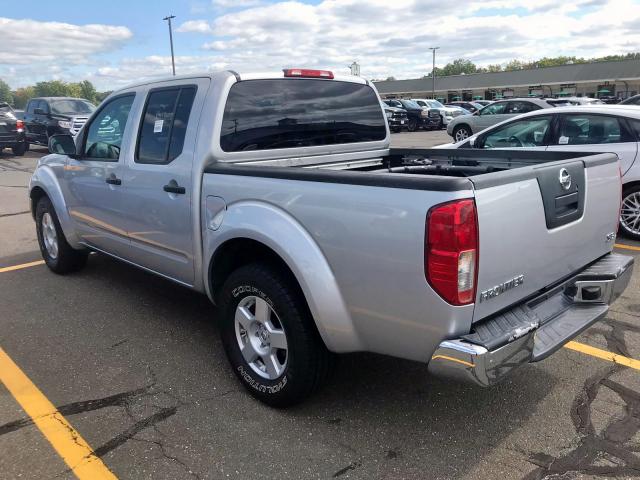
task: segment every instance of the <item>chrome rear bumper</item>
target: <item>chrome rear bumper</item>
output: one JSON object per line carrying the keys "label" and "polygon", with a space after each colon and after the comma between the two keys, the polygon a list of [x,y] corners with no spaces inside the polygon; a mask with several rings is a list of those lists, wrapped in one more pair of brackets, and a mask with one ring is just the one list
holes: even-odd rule
{"label": "chrome rear bumper", "polygon": [[435,375],[467,381],[483,386],[489,386],[499,381],[515,368],[523,364],[544,359],[607,314],[609,305],[619,297],[629,283],[633,268],[633,257],[612,253],[602,258],[576,275],[550,290],[507,311],[474,325],[472,332],[459,338],[443,341],[432,355],[428,368]]}

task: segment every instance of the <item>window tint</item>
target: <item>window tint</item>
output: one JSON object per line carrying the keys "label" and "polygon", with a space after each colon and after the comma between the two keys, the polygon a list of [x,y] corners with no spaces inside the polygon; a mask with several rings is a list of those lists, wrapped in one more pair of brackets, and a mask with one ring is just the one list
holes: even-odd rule
{"label": "window tint", "polygon": [[195,87],[184,87],[159,90],[151,92],[148,97],[147,104],[145,108],[138,146],[137,163],[156,164],[167,164],[177,157],[182,151],[188,121],[195,94]]}
{"label": "window tint", "polygon": [[508,103],[505,113],[514,114],[520,114],[525,113],[539,109],[540,107],[530,102],[520,101],[512,101]]}
{"label": "window tint", "polygon": [[95,110],[95,106],[89,102],[79,99],[65,99],[61,100],[53,100],[51,103],[51,111],[56,114],[90,114]]}
{"label": "window tint", "polygon": [[92,120],[88,128],[84,151],[84,156],[89,158],[109,160],[113,161],[118,159],[122,140],[131,107],[134,99],[134,95],[127,95],[110,100]]}
{"label": "window tint", "polygon": [[545,145],[545,137],[551,125],[551,115],[547,116],[538,116],[516,121],[496,128],[485,135],[483,142],[483,148],[531,147],[536,147]]}
{"label": "window tint", "polygon": [[49,106],[48,102],[44,100],[40,100],[37,107],[35,108],[39,108],[46,114],[50,113]]}
{"label": "window tint", "polygon": [[492,115],[501,114],[505,113],[506,102],[497,102],[499,103],[494,103],[487,106],[481,110],[480,115]]}
{"label": "window tint", "polygon": [[620,123],[616,117],[593,115],[579,115],[566,115],[563,120],[558,139],[558,144],[563,145],[577,145],[600,144],[627,142],[635,141],[632,137]]}
{"label": "window tint", "polygon": [[627,119],[635,133],[636,137],[640,137],[640,120],[634,119]]}
{"label": "window tint", "polygon": [[33,114],[37,104],[37,101],[32,100],[28,103],[26,112],[32,114]]}
{"label": "window tint", "polygon": [[228,152],[302,147],[382,140],[386,137],[386,121],[373,89],[366,85],[347,82],[306,79],[274,79],[245,81],[237,83],[231,88],[224,113],[220,140],[221,148]]}

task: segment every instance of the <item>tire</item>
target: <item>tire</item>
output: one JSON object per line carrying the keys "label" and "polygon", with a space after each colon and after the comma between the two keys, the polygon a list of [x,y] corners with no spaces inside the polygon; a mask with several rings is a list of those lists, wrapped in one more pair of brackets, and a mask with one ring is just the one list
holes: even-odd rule
{"label": "tire", "polygon": [[[229,361],[237,377],[252,396],[270,406],[280,408],[291,406],[307,398],[323,384],[330,370],[332,355],[326,348],[317,331],[302,295],[295,286],[276,270],[262,264],[251,264],[239,268],[230,275],[222,288],[220,304],[222,314],[221,337]],[[286,348],[272,347],[276,342]]]}
{"label": "tire", "polygon": [[472,133],[470,129],[467,125],[459,125],[461,126],[456,126],[453,131],[453,137],[456,142],[462,141],[467,139],[468,138],[472,135]]}
{"label": "tire", "polygon": [[77,271],[83,268],[87,261],[88,253],[86,250],[77,250],[72,248],[68,243],[60,226],[58,218],[51,202],[48,197],[44,196],[38,201],[36,209],[36,224],[37,236],[42,256],[49,269],[58,274],[65,274]]}
{"label": "tire", "polygon": [[418,127],[416,119],[409,119],[408,122],[407,130],[410,132],[412,132],[416,131]]}
{"label": "tire", "polygon": [[634,185],[623,189],[622,198],[622,206],[620,220],[620,230],[626,237],[640,241],[640,185]]}
{"label": "tire", "polygon": [[441,130],[441,129],[445,128],[444,121],[443,117],[441,115],[440,118],[436,128],[437,130]]}
{"label": "tire", "polygon": [[18,156],[23,156],[26,152],[28,148],[27,149],[27,145],[24,141],[12,147],[12,151],[13,155]]}

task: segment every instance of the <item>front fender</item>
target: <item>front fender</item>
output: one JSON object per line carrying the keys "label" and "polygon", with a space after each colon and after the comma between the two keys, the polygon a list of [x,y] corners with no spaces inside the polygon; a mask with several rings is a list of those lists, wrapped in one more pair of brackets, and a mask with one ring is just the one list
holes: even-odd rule
{"label": "front fender", "polygon": [[[67,241],[73,248],[81,248],[75,228],[74,223],[68,212],[60,184],[52,167],[48,165],[39,165],[32,175],[29,186],[29,196],[33,199],[34,190],[38,188],[42,189],[52,203]],[[35,207],[33,212],[35,215]]]}
{"label": "front fender", "polygon": [[[335,352],[347,352],[363,350],[363,345],[357,334],[332,270],[320,248],[303,226],[293,217],[278,207],[266,203],[251,201],[228,205],[222,224],[217,231],[205,229],[205,258],[212,259],[216,249],[229,240],[240,238],[252,239],[269,247],[283,259],[295,276],[303,292],[319,332],[328,349]],[[209,281],[205,281],[210,298],[211,296]]]}

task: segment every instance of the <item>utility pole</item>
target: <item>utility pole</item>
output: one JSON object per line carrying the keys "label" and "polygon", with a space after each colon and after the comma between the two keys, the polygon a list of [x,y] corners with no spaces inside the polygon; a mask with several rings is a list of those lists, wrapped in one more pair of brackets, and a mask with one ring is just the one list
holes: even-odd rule
{"label": "utility pole", "polygon": [[436,50],[440,48],[441,47],[430,47],[428,48],[432,51],[433,57],[432,80],[432,97],[435,101],[435,85],[436,79],[435,81],[436,76],[435,63],[436,54]]}
{"label": "utility pole", "polygon": [[168,24],[170,40],[171,53],[172,67],[173,76],[175,76],[175,67],[174,52],[172,34],[172,24],[171,20],[176,17],[174,15],[170,15],[162,19],[165,21],[168,21]]}

